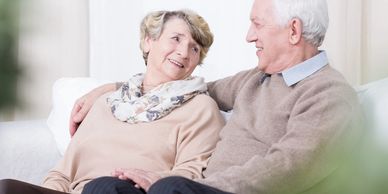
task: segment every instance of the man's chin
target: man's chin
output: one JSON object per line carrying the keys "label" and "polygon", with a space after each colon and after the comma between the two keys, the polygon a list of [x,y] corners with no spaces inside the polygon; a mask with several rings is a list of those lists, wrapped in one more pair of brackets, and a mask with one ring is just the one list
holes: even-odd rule
{"label": "man's chin", "polygon": [[260,71],[264,71],[265,70],[263,65],[259,63],[258,64],[257,69]]}

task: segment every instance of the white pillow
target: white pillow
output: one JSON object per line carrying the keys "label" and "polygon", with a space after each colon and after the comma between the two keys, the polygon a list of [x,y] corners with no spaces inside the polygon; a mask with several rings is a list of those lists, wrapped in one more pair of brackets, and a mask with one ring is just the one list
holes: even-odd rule
{"label": "white pillow", "polygon": [[47,120],[47,124],[49,128],[54,136],[57,146],[61,154],[63,155],[71,138],[69,132],[69,121],[72,108],[74,104],[77,99],[93,89],[97,87],[106,83],[111,83],[112,81],[105,80],[101,80],[87,77],[78,77],[76,78],[63,78],[59,79],[54,83],[53,88],[52,95],[53,107],[51,112]]}
{"label": "white pillow", "polygon": [[388,147],[388,121],[387,117],[388,97],[388,77],[362,86],[357,89],[361,104],[363,108],[364,114],[366,118],[367,130],[372,132],[378,143],[383,145],[384,147]]}

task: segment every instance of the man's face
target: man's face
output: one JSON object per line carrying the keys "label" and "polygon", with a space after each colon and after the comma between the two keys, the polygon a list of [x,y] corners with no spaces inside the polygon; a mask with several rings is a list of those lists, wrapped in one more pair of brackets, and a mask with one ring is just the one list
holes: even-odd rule
{"label": "man's face", "polygon": [[279,26],[274,13],[272,4],[272,0],[255,0],[252,8],[250,18],[251,22],[250,27],[247,34],[246,40],[249,42],[254,42],[257,49],[256,54],[258,56],[259,60],[258,68],[262,71],[270,74],[282,71],[286,61],[285,62],[286,57],[284,56],[287,51],[287,47],[289,46],[288,35],[288,28]]}

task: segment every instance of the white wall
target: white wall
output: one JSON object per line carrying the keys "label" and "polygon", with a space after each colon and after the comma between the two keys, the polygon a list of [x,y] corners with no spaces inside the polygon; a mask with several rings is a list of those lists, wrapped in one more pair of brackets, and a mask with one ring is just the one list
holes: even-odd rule
{"label": "white wall", "polygon": [[90,2],[90,18],[91,30],[90,49],[91,76],[99,78],[114,80],[125,80],[131,75],[144,71],[144,62],[139,47],[139,25],[141,20],[149,11],[164,9],[171,10],[183,8],[189,8],[196,11],[207,20],[215,36],[215,40],[205,60],[203,65],[195,70],[194,74],[204,76],[208,81],[234,74],[240,70],[256,66],[257,62],[254,46],[246,43],[245,38],[249,23],[249,13],[251,1],[199,0],[166,0],[162,1],[154,0],[133,1],[123,0],[94,0]]}
{"label": "white wall", "polygon": [[[148,12],[152,10],[167,9],[191,8],[203,16],[209,23],[215,35],[215,41],[203,66],[193,73],[203,76],[208,80],[212,80],[233,74],[240,70],[255,66],[257,61],[254,51],[254,46],[245,42],[245,36],[248,28],[250,7],[253,1],[219,0],[167,0],[163,1],[153,0],[134,1],[120,0],[92,0],[90,4],[90,14],[91,34],[90,49],[91,75],[95,77],[116,80],[126,79],[129,75],[145,70],[138,45],[139,40],[138,29],[141,18]],[[322,49],[328,50],[330,63],[342,73],[351,84],[356,85],[362,84],[388,76],[388,57],[387,53],[388,47],[388,23],[384,21],[388,14],[385,10],[388,5],[388,0],[328,0],[330,24],[326,39]]]}
{"label": "white wall", "polygon": [[[138,43],[139,39],[138,29],[141,18],[149,11],[157,9],[166,9],[191,8],[203,16],[209,23],[215,35],[215,41],[203,66],[194,72],[211,80],[233,74],[237,71],[255,66],[257,62],[254,46],[245,42],[245,37],[249,22],[248,18],[251,4],[253,0],[246,1],[230,0],[146,0],[139,1],[125,0],[23,0],[23,6],[21,19],[24,26],[20,39],[20,54],[24,67],[24,78],[20,85],[21,96],[25,104],[25,108],[6,115],[0,113],[0,120],[18,120],[44,118],[48,116],[51,105],[51,88],[54,81],[60,77],[69,76],[91,76],[113,80],[124,80],[131,74],[143,71],[144,67]],[[327,49],[332,65],[343,73],[350,83],[354,85],[365,83],[388,76],[388,23],[386,19],[388,15],[388,0],[328,0],[330,20],[330,26],[323,48]],[[89,74],[89,62],[91,65]]]}
{"label": "white wall", "polygon": [[47,117],[51,108],[51,89],[55,80],[61,77],[68,76],[88,76],[88,0],[39,0],[27,1],[21,1],[21,14],[20,18],[22,26],[19,43],[19,55],[22,63],[23,77],[19,84],[19,89],[23,107],[5,116],[7,120],[20,120],[42,118]]}

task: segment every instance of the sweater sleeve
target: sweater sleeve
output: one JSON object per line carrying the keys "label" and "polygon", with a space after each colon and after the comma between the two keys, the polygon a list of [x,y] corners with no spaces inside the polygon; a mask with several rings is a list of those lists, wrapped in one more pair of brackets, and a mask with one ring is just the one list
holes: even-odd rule
{"label": "sweater sleeve", "polygon": [[250,77],[251,74],[257,74],[258,72],[255,67],[255,69],[240,72],[233,76],[227,77],[226,78],[211,82],[208,83],[208,90],[210,95],[217,103],[220,109],[224,111],[228,111],[232,109],[233,109],[234,103],[236,98],[239,91]]}
{"label": "sweater sleeve", "polygon": [[202,172],[207,166],[208,160],[212,153],[219,138],[219,132],[225,123],[224,119],[222,117],[216,104],[209,96],[203,95],[197,95],[192,101],[190,106],[185,107],[190,113],[190,117],[184,122],[180,124],[178,133],[175,138],[177,143],[176,148],[176,155],[174,165],[171,171],[161,173],[162,176],[170,176],[174,175],[183,176],[190,179],[197,178],[202,178]]}
{"label": "sweater sleeve", "polygon": [[73,165],[74,155],[78,145],[78,139],[82,134],[81,130],[75,134],[75,135],[71,140],[69,145],[62,159],[58,162],[54,168],[49,171],[42,184],[42,186],[48,188],[59,191],[64,192],[71,192],[71,187],[72,181],[70,177],[75,170]]}
{"label": "sweater sleeve", "polygon": [[349,153],[353,150],[361,135],[359,107],[356,95],[350,87],[333,86],[327,87],[328,89],[321,88],[315,85],[301,95],[290,116],[286,132],[279,141],[272,144],[265,155],[256,155],[243,164],[232,166],[223,171],[215,173],[199,182],[230,192],[248,194],[261,193],[301,193],[307,191],[315,185],[326,181],[326,178],[334,174]]}
{"label": "sweater sleeve", "polygon": [[70,182],[69,177],[62,172],[54,169],[52,171],[51,169],[43,182],[42,186],[48,188],[59,191],[64,192],[70,192],[69,188]]}

